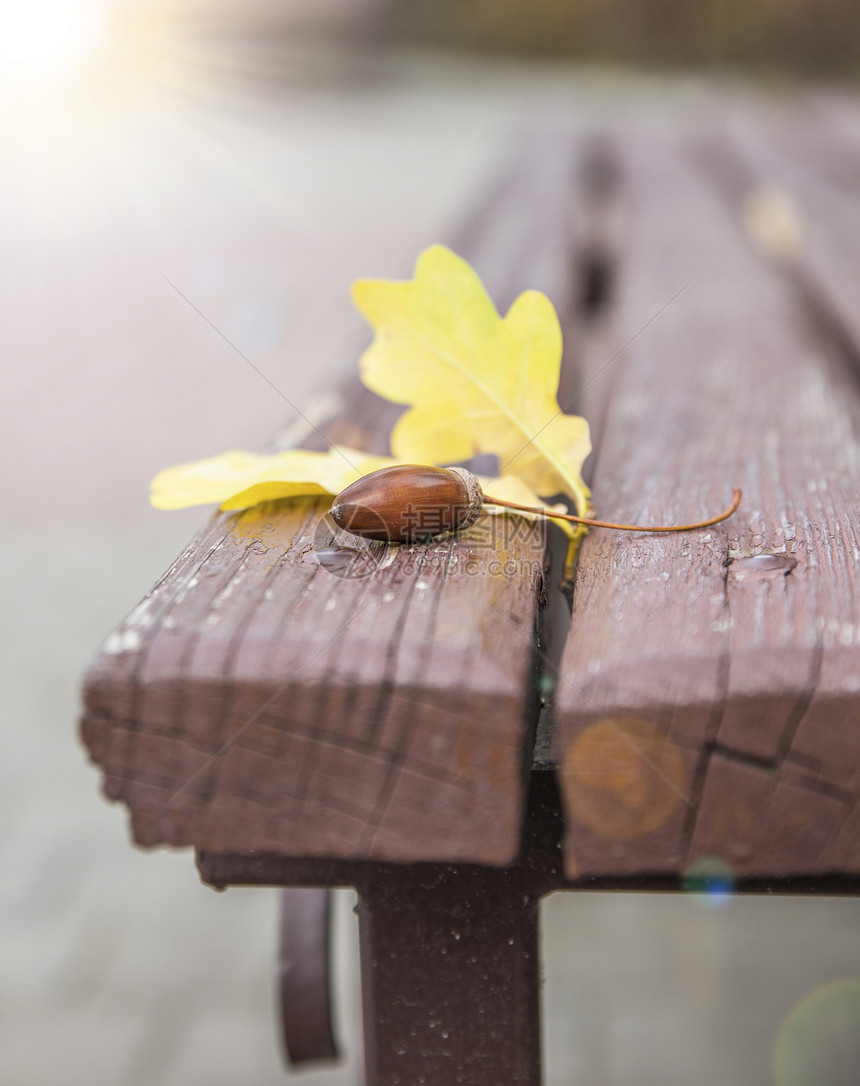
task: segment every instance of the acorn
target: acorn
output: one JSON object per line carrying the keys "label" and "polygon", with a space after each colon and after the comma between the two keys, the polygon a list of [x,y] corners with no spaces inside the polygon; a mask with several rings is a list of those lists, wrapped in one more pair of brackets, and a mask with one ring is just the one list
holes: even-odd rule
{"label": "acorn", "polygon": [[418,465],[399,465],[373,471],[350,485],[335,498],[330,514],[339,527],[358,536],[390,542],[408,543],[456,530],[464,530],[473,524],[481,513],[484,497],[477,477],[464,468],[442,468]]}
{"label": "acorn", "polygon": [[727,519],[739,506],[742,494],[735,488],[731,505],[717,516],[690,524],[670,526],[649,526],[613,523],[554,511],[543,507],[526,506],[485,495],[477,477],[466,469],[458,467],[442,468],[423,465],[397,465],[374,471],[357,480],[336,496],[330,513],[338,527],[355,535],[386,542],[409,543],[468,528],[477,520],[485,503],[588,526],[627,531],[654,532],[678,532],[708,527]]}

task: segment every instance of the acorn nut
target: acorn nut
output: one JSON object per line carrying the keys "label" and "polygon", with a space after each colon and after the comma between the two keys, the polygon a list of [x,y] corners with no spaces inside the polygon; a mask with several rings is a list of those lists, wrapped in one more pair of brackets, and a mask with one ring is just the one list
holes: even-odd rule
{"label": "acorn nut", "polygon": [[397,465],[372,472],[354,482],[336,497],[330,512],[337,526],[355,535],[388,542],[409,543],[471,526],[480,514],[484,499],[478,479],[468,470],[456,467],[444,468],[422,465]]}

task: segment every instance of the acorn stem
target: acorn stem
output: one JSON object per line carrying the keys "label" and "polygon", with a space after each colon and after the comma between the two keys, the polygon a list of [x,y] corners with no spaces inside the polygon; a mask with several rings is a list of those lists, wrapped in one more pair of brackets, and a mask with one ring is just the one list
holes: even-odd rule
{"label": "acorn stem", "polygon": [[729,518],[738,509],[743,492],[735,487],[731,505],[717,516],[690,524],[666,526],[651,526],[620,524],[551,511],[545,508],[527,506],[512,502],[495,498],[485,494],[484,503],[510,508],[593,527],[601,527],[616,530],[658,533],[690,531],[715,525]]}

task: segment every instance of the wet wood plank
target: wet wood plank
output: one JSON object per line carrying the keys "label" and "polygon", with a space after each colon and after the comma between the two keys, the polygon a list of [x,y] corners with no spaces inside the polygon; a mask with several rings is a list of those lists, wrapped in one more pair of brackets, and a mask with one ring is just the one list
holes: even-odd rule
{"label": "wet wood plank", "polygon": [[[427,546],[397,547],[360,543],[357,557],[320,561],[320,548],[356,544],[324,520],[328,502],[273,502],[236,515],[216,515],[151,592],[108,639],[87,676],[82,734],[94,761],[103,768],[106,794],[129,805],[135,839],[140,845],[190,845],[213,852],[265,851],[276,855],[508,863],[518,851],[536,711],[536,656],[545,559],[544,531],[510,518],[483,518],[468,532]],[[473,261],[502,308],[523,288],[545,285],[564,312],[573,270],[555,224],[566,214],[572,171],[573,141],[554,131],[539,135],[518,152],[514,170],[470,222],[457,248]],[[398,407],[377,400],[350,379],[311,413],[314,426],[297,427],[284,439],[313,447],[321,438],[383,450]]]}
{"label": "wet wood plank", "polygon": [[742,510],[725,525],[685,536],[625,536],[597,530],[586,539],[577,572],[571,633],[558,680],[558,730],[553,757],[564,787],[567,819],[567,875],[678,874],[700,856],[720,856],[740,878],[860,871],[857,809],[860,738],[855,726],[858,700],[858,514],[860,510],[860,402],[850,360],[807,310],[796,280],[755,253],[742,234],[738,211],[719,194],[710,175],[667,139],[627,136],[618,149],[631,214],[614,318],[633,340],[618,359],[593,482],[600,515],[645,523],[686,521],[724,507],[734,485],[745,489]]}
{"label": "wet wood plank", "polygon": [[[361,544],[357,564],[320,565],[315,552],[339,539],[323,524],[324,503],[269,506],[212,521],[143,603],[109,639],[89,675],[83,735],[106,776],[107,793],[130,804],[137,841],[194,845],[210,854],[256,851],[276,856],[506,863],[517,850],[535,712],[535,676],[541,661],[557,690],[558,730],[544,735],[539,761],[560,770],[567,814],[567,879],[675,878],[703,854],[724,858],[741,880],[856,874],[859,870],[857,691],[858,423],[857,354],[844,285],[858,238],[848,230],[836,250],[853,152],[817,133],[820,176],[801,162],[795,130],[754,130],[760,115],[731,136],[715,128],[708,158],[699,139],[627,133],[590,156],[605,172],[585,184],[585,219],[569,222],[582,159],[569,133],[542,132],[468,224],[457,247],[475,263],[502,309],[526,286],[544,287],[562,312],[568,363],[562,400],[592,416],[601,445],[590,471],[601,516],[647,522],[688,520],[722,508],[736,484],[746,491],[741,513],[723,526],[684,536],[623,536],[597,530],[586,541],[577,574],[571,635],[559,673],[538,647],[545,541],[540,533],[490,537],[485,521],[463,536],[422,548],[380,549]],[[743,197],[776,178],[797,195],[817,229],[792,261],[773,262],[752,244]],[[379,450],[398,409],[374,398],[351,378],[307,413],[331,440]],[[595,304],[582,293],[595,253],[605,259],[611,289]],[[320,448],[320,432],[303,422],[278,442]]]}

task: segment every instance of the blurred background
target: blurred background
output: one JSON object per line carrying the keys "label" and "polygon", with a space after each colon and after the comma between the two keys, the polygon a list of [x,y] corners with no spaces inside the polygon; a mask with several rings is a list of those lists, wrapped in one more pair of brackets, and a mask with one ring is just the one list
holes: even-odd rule
{"label": "blurred background", "polygon": [[[532,0],[245,0],[32,0],[27,5],[0,0],[0,344],[4,454],[2,652],[3,735],[0,912],[0,1081],[11,1086],[188,1086],[289,1081],[279,1064],[274,1002],[277,896],[267,889],[214,893],[199,883],[190,853],[143,853],[130,846],[123,810],[106,804],[76,734],[79,677],[96,646],[176,556],[207,512],[157,513],[147,503],[148,480],[163,466],[237,447],[260,448],[296,413],[240,355],[241,351],[299,408],[357,357],[363,334],[347,293],[353,278],[406,275],[419,249],[451,233],[487,188],[514,139],[536,116],[571,119],[589,130],[620,117],[694,115],[730,85],[763,85],[771,94],[798,95],[810,78],[854,108],[860,17],[851,0],[652,0]],[[557,895],[545,904],[548,1084],[856,1083],[857,1056],[831,1024],[860,1016],[860,902],[783,899]],[[346,890],[337,902],[338,991],[346,1064],[296,1076],[310,1086],[355,1085],[361,1075],[354,916]]]}

